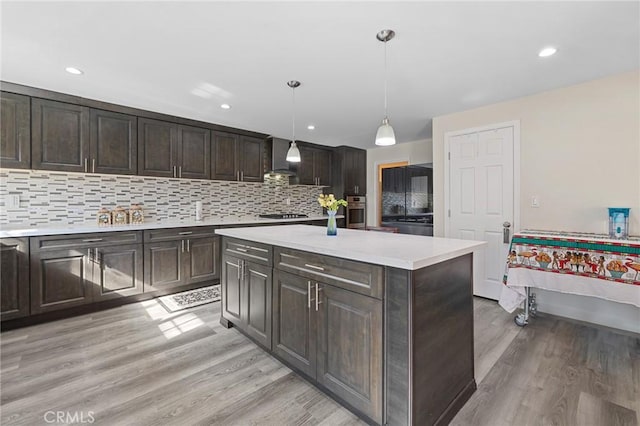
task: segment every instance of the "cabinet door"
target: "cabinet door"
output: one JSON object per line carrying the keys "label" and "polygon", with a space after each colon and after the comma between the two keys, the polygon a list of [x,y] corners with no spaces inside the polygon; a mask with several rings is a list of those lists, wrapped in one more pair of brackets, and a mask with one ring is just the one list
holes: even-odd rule
{"label": "cabinet door", "polygon": [[262,139],[245,136],[240,136],[240,145],[239,160],[240,164],[239,169],[241,173],[242,180],[248,182],[262,182],[264,179],[265,170],[264,163],[264,142]]}
{"label": "cabinet door", "polygon": [[207,238],[199,238],[189,239],[185,241],[187,253],[188,255],[184,257],[184,269],[185,283],[194,283],[211,281],[220,277],[219,265],[218,265],[220,237],[209,237]]}
{"label": "cabinet door", "polygon": [[143,118],[138,119],[138,173],[142,175],[166,177],[177,177],[177,126],[173,123]]}
{"label": "cabinet door", "polygon": [[185,283],[183,271],[183,258],[186,254],[184,239],[171,241],[151,243],[144,243],[144,292],[168,289],[179,286]]}
{"label": "cabinet door", "polygon": [[356,194],[356,173],[354,169],[356,165],[355,158],[355,152],[351,149],[347,148],[342,151],[343,157],[343,171],[344,187],[345,195],[352,195]]}
{"label": "cabinet door", "polygon": [[89,108],[80,106],[47,100],[32,98],[32,164],[34,169],[52,170],[74,172],[87,172],[89,159]]}
{"label": "cabinet door", "polygon": [[0,92],[0,166],[4,168],[12,168],[27,169],[31,168],[31,142],[30,123],[31,119],[30,112],[30,97],[4,92]]}
{"label": "cabinet door", "polygon": [[301,157],[301,161],[296,165],[297,169],[298,184],[311,185],[315,185],[314,162],[314,149],[306,147],[300,146],[299,148]]}
{"label": "cabinet door", "polygon": [[210,130],[195,127],[185,126],[178,126],[178,156],[177,160],[178,170],[178,176],[183,178],[200,179],[209,179],[211,174],[210,145]]}
{"label": "cabinet door", "polygon": [[91,285],[90,281],[91,267],[88,258],[90,249],[65,249],[31,254],[31,314],[35,314],[69,308],[70,307],[90,303],[92,299]]}
{"label": "cabinet door", "polygon": [[244,316],[241,299],[242,300],[244,291],[242,287],[241,272],[242,264],[242,260],[228,255],[222,255],[221,282],[221,299],[222,317],[238,325],[242,325],[242,317]]}
{"label": "cabinet door", "polygon": [[366,159],[366,151],[364,150],[356,149],[354,156],[354,182],[356,185],[356,195],[366,195],[366,170],[367,166]]}
{"label": "cabinet door", "polygon": [[29,304],[29,247],[27,238],[7,238],[0,240],[0,299],[1,303],[0,310],[0,320],[5,320],[28,316],[30,311]]}
{"label": "cabinet door", "polygon": [[317,314],[318,348],[317,381],[332,392],[380,424],[382,420],[382,382],[383,372],[382,349],[382,301],[328,285],[321,284],[320,290],[320,308]]}
{"label": "cabinet door", "polygon": [[93,301],[103,300],[143,293],[143,251],[142,244],[133,244],[131,245],[113,246],[91,249],[89,259],[92,266]]}
{"label": "cabinet door", "polygon": [[323,150],[317,150],[314,154],[314,173],[318,180],[318,185],[331,185],[332,171],[331,167],[332,159],[332,155],[331,151],[326,150],[322,149]]}
{"label": "cabinet door", "polygon": [[[273,288],[273,334],[272,349],[275,354],[312,378],[316,377],[316,338],[315,321],[312,321],[311,309],[309,308],[310,298],[310,281],[303,277],[276,270],[274,278],[275,282]],[[311,300],[311,307],[315,306]]]}
{"label": "cabinet door", "polygon": [[271,349],[271,338],[272,286],[272,268],[267,266],[245,261],[243,262],[244,269],[243,273],[245,289],[245,311],[244,328],[247,334],[266,347]]}
{"label": "cabinet door", "polygon": [[106,111],[91,109],[90,116],[90,158],[89,171],[97,173],[105,173],[127,175],[136,175],[138,166],[137,159],[137,117],[130,115]]}
{"label": "cabinet door", "polygon": [[238,169],[238,155],[237,151],[238,135],[220,132],[212,132],[211,174],[213,179],[218,180],[227,180],[236,181],[239,177],[237,173]]}

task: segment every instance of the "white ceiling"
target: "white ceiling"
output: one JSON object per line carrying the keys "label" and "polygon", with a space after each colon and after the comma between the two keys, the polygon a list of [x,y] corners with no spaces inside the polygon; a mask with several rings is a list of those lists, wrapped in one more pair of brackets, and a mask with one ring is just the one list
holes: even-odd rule
{"label": "white ceiling", "polygon": [[[372,147],[377,126],[383,117],[383,45],[374,38],[379,29],[392,28],[398,35],[388,44],[389,116],[399,142],[430,138],[432,117],[640,68],[640,2],[304,2],[83,2],[1,2],[1,79],[76,95],[291,138],[291,91],[285,82],[295,78],[303,83],[296,91],[296,138],[329,145]],[[558,46],[557,55],[540,59],[536,53],[546,45]],[[77,77],[63,71],[68,65],[83,69],[85,74]],[[233,106],[227,111],[218,108],[223,101]],[[317,126],[313,132],[305,128],[310,122]]]}

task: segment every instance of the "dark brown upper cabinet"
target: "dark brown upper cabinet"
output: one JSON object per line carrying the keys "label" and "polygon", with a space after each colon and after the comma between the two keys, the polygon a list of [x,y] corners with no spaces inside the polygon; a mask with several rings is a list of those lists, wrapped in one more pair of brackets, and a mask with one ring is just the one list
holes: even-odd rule
{"label": "dark brown upper cabinet", "polygon": [[91,109],[90,114],[90,158],[88,167],[90,172],[129,175],[137,175],[137,117],[120,113]]}
{"label": "dark brown upper cabinet", "polygon": [[138,170],[141,175],[168,177],[179,177],[197,179],[208,179],[210,175],[210,131],[206,129],[180,125],[163,121],[144,118],[138,118]]}
{"label": "dark brown upper cabinet", "polygon": [[211,163],[212,173],[212,178],[218,180],[227,180],[251,182],[263,182],[265,170],[264,157],[264,140],[259,138],[222,132],[215,132],[214,130],[213,134]]}
{"label": "dark brown upper cabinet", "polygon": [[31,149],[30,144],[31,140],[30,125],[30,97],[6,92],[0,92],[0,124],[0,166],[6,168],[29,169],[31,166]]}
{"label": "dark brown upper cabinet", "polygon": [[322,149],[300,145],[301,162],[295,166],[297,171],[298,183],[306,185],[318,185],[327,186],[331,185],[331,170],[332,152],[327,149]]}
{"label": "dark brown upper cabinet", "polygon": [[345,195],[366,195],[366,150],[348,147],[344,147],[341,151],[343,168],[344,192]]}
{"label": "dark brown upper cabinet", "polygon": [[36,98],[32,98],[31,104],[32,108],[31,131],[32,137],[32,165],[34,169],[50,170],[74,172],[89,172],[89,149],[89,108],[76,105]]}

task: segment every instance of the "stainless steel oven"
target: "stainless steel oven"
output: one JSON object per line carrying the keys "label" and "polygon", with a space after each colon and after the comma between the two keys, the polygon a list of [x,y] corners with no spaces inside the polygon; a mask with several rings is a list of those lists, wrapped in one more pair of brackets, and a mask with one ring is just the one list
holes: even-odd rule
{"label": "stainless steel oven", "polygon": [[365,228],[366,224],[366,197],[362,196],[347,196],[346,219],[346,224],[347,228]]}

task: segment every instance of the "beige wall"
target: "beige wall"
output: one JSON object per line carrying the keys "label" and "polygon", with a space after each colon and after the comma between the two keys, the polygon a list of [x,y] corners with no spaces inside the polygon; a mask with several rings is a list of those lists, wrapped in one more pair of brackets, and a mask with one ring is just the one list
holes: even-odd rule
{"label": "beige wall", "polygon": [[411,164],[431,163],[433,159],[432,152],[432,141],[428,139],[396,144],[392,146],[371,148],[367,150],[367,226],[376,226],[379,204],[380,194],[378,194],[377,172],[377,168],[379,164],[391,163],[405,161]]}
{"label": "beige wall", "polygon": [[[516,120],[520,121],[521,161],[520,207],[521,215],[520,228],[575,231],[603,233],[607,231],[607,207],[631,207],[631,235],[640,235],[640,70],[631,72],[471,110],[433,118],[433,139],[435,236],[444,236],[444,136],[447,132]],[[538,195],[540,208],[529,207],[532,195]]]}

